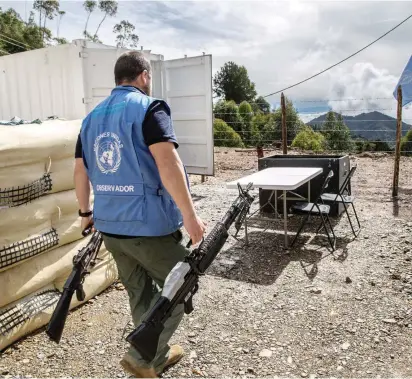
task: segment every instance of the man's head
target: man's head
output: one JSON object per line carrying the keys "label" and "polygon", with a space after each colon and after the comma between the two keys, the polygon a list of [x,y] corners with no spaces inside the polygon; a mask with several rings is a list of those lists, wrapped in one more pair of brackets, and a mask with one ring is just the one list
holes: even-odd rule
{"label": "man's head", "polygon": [[151,96],[151,68],[150,63],[141,52],[135,51],[131,51],[123,54],[119,57],[115,65],[114,71],[115,81],[116,85],[130,85],[135,86],[144,91],[147,95]]}

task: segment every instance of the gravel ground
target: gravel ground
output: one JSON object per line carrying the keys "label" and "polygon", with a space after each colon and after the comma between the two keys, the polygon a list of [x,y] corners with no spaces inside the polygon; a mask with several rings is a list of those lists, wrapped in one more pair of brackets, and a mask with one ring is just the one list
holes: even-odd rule
{"label": "gravel ground", "polygon": [[[319,236],[309,240],[302,236],[305,245],[298,244],[288,252],[283,251],[282,223],[273,222],[268,230],[264,230],[268,224],[256,223],[249,227],[249,246],[244,246],[244,230],[240,232],[237,239],[231,236],[205,277],[201,278],[199,291],[194,298],[194,312],[186,316],[171,342],[182,344],[186,353],[182,361],[164,373],[163,377],[255,377],[259,376],[298,377],[412,377],[412,217],[410,195],[412,191],[412,160],[401,159],[400,197],[395,203],[391,198],[393,157],[382,155],[371,157],[350,157],[359,165],[353,181],[353,189],[357,196],[356,206],[363,230],[357,239],[353,239],[346,218],[342,217],[334,227],[338,237],[337,250],[332,254],[327,248],[327,240]],[[46,377],[126,377],[118,362],[128,345],[122,337],[131,329],[127,294],[122,285],[117,283],[69,315],[60,346],[50,342],[42,329],[8,348],[0,358],[0,376]],[[256,153],[242,153],[227,149],[215,149],[216,174],[201,184],[199,176],[191,178],[196,207],[211,229],[235,199],[237,192],[225,189],[224,182],[257,170]],[[295,231],[299,220],[292,217],[289,224],[289,231]]]}

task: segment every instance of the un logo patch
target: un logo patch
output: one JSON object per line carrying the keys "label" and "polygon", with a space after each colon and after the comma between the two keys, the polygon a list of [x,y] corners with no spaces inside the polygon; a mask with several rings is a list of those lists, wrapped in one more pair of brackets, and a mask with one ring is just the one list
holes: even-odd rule
{"label": "un logo patch", "polygon": [[118,169],[121,163],[121,153],[120,149],[124,147],[123,146],[119,138],[115,133],[110,132],[106,132],[99,135],[96,139],[94,145],[94,150],[96,158],[96,162],[101,172],[105,174],[111,173],[115,173]]}

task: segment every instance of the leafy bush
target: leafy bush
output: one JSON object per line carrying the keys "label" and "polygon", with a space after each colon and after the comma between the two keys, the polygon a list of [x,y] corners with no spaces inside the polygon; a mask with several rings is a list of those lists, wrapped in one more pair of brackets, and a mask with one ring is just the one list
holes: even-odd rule
{"label": "leafy bush", "polygon": [[243,128],[243,121],[239,113],[239,109],[234,101],[218,101],[215,106],[214,111],[214,115],[216,119],[222,120],[238,133],[241,133]]}
{"label": "leafy bush", "polygon": [[401,155],[410,156],[412,156],[412,130],[409,130],[405,136],[401,139],[400,149],[401,153]]}
{"label": "leafy bush", "polygon": [[241,138],[237,132],[233,130],[230,126],[226,124],[226,122],[220,119],[215,119],[213,127],[214,127],[214,146],[237,147],[244,147],[244,145]]}
{"label": "leafy bush", "polygon": [[293,140],[292,147],[296,147],[305,150],[310,150],[316,152],[320,152],[324,150],[325,142],[325,137],[320,133],[314,131],[311,127],[305,126],[307,127],[302,127],[300,132],[296,136]]}
{"label": "leafy bush", "polygon": [[252,107],[248,102],[244,101],[238,107],[239,114],[242,119],[243,123],[242,130],[242,137],[243,141],[246,145],[250,145],[254,142],[252,142],[253,138],[252,127],[252,121],[254,114]]}

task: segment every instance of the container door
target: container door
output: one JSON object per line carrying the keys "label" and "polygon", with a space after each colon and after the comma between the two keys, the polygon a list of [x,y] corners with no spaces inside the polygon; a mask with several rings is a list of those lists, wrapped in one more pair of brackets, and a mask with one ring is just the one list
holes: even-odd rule
{"label": "container door", "polygon": [[85,115],[91,111],[110,94],[115,85],[113,74],[113,69],[119,55],[123,52],[116,49],[108,49],[88,48],[82,53],[84,72],[84,93]]}
{"label": "container door", "polygon": [[155,62],[163,68],[156,67],[154,74],[157,78],[161,75],[162,91],[158,87],[153,89],[154,96],[158,96],[162,93],[162,97],[170,105],[173,123],[179,145],[178,152],[189,174],[214,175],[214,151],[213,128],[212,87],[212,58],[210,54],[202,56]]}
{"label": "container door", "polygon": [[[85,95],[83,101],[85,105],[85,115],[91,111],[102,101],[111,94],[112,89],[115,87],[114,74],[114,67],[119,56],[125,52],[129,51],[129,49],[111,48],[106,49],[98,48],[85,48],[82,53],[84,73],[84,81]],[[157,54],[147,54],[148,59],[159,59]],[[153,66],[153,61],[150,62]]]}

